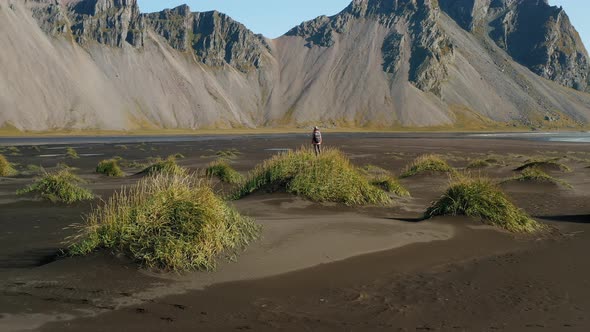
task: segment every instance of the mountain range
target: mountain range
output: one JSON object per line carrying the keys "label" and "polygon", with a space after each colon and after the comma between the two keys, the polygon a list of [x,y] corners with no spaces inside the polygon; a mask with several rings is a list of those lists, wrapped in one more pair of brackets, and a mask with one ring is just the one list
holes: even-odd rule
{"label": "mountain range", "polygon": [[388,129],[415,128],[582,128],[590,124],[590,65],[588,53],[564,10],[550,5],[547,0],[355,0],[338,14],[330,17],[322,16],[295,27],[276,40],[255,34],[242,24],[219,12],[193,12],[185,5],[155,13],[142,14],[136,0],[0,0],[0,127],[31,131],[85,129],[106,130],[301,127],[313,125],[334,128],[365,128]]}

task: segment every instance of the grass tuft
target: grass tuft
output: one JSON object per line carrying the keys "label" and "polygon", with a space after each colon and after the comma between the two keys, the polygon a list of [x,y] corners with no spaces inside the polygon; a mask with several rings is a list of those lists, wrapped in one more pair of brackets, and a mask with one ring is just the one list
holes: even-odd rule
{"label": "grass tuft", "polygon": [[170,156],[166,159],[157,158],[153,164],[147,167],[139,173],[151,175],[157,174],[180,175],[185,175],[188,173],[187,169],[180,166],[176,163],[176,159],[174,156]]}
{"label": "grass tuft", "polygon": [[30,164],[25,167],[25,170],[21,171],[21,174],[28,176],[33,175],[39,175],[45,173],[45,169],[42,166],[38,165]]}
{"label": "grass tuft", "polygon": [[70,255],[84,255],[99,249],[107,249],[117,253],[122,253],[149,268],[158,268],[170,271],[211,270],[216,267],[216,258],[222,253],[235,253],[258,237],[260,229],[251,218],[242,216],[219,197],[203,182],[191,176],[181,175],[168,176],[160,174],[142,179],[137,186],[119,191],[102,205],[93,210],[86,218],[81,233],[69,249]]}
{"label": "grass tuft", "polygon": [[80,158],[77,152],[74,148],[71,147],[67,147],[66,150],[66,157],[70,159],[78,159]]}
{"label": "grass tuft", "polygon": [[240,173],[235,170],[224,160],[220,159],[209,164],[206,170],[206,175],[211,177],[212,176],[216,176],[222,181],[231,184],[238,184],[244,182],[244,177]]}
{"label": "grass tuft", "polygon": [[238,157],[241,153],[238,149],[232,148],[230,149],[217,151],[216,154],[217,157],[222,158],[232,159]]}
{"label": "grass tuft", "polygon": [[0,176],[5,177],[9,177],[16,176],[18,173],[11,163],[2,155],[0,155]]}
{"label": "grass tuft", "polygon": [[571,168],[555,159],[549,159],[545,160],[528,160],[521,166],[516,169],[518,171],[522,171],[528,168],[537,168],[547,170],[555,170],[565,172],[571,172]]}
{"label": "grass tuft", "polygon": [[110,159],[108,160],[103,160],[99,162],[96,169],[96,173],[103,174],[110,177],[123,177],[124,173],[120,167],[117,159]]}
{"label": "grass tuft", "polygon": [[82,179],[67,170],[62,170],[56,173],[46,173],[29,186],[23,189],[17,191],[17,195],[23,195],[32,194],[43,199],[48,200],[55,203],[60,202],[70,204],[80,201],[90,200],[94,198],[94,195],[88,190],[79,186],[80,183],[85,183]]}
{"label": "grass tuft", "polygon": [[392,193],[400,197],[405,197],[410,196],[409,191],[405,188],[393,177],[389,175],[383,175],[372,179],[370,181],[371,184],[380,188],[387,192]]}
{"label": "grass tuft", "polygon": [[455,173],[455,171],[447,162],[437,155],[430,154],[428,155],[422,155],[417,158],[409,165],[405,168],[400,177],[405,178],[413,176],[419,174],[429,172]]}
{"label": "grass tuft", "polygon": [[301,148],[301,149],[278,154],[259,165],[251,172],[248,178],[232,197],[238,199],[259,190],[277,191],[283,190],[316,202],[335,202],[350,205],[365,205],[369,204],[382,205],[390,203],[390,197],[381,189],[371,185],[367,179],[360,170],[352,165],[347,157],[337,149],[325,149],[320,156],[316,157],[313,151],[309,148]]}
{"label": "grass tuft", "polygon": [[9,155],[13,156],[17,156],[21,155],[20,150],[18,147],[14,146],[10,146],[6,148],[6,150],[9,154]]}
{"label": "grass tuft", "polygon": [[172,156],[173,157],[176,159],[184,159],[186,158],[185,155],[184,155],[181,153],[177,153]]}
{"label": "grass tuft", "polygon": [[530,233],[542,229],[542,226],[532,219],[523,211],[515,206],[501,189],[489,179],[483,178],[473,178],[466,176],[462,176],[454,179],[450,186],[438,201],[434,202],[428,209],[425,214],[427,218],[442,215],[465,215],[473,218],[477,218],[484,223],[496,226],[512,232]]}
{"label": "grass tuft", "polygon": [[522,170],[520,174],[514,177],[508,179],[502,182],[503,183],[514,181],[530,182],[549,183],[563,186],[569,188],[573,188],[570,184],[562,180],[553,177],[537,167],[529,167]]}
{"label": "grass tuft", "polygon": [[370,184],[378,187],[382,189],[387,192],[392,193],[400,197],[405,197],[410,195],[409,191],[401,185],[395,177],[388,171],[380,167],[373,165],[365,165],[361,170],[369,180]]}
{"label": "grass tuft", "polygon": [[486,160],[482,159],[475,159],[477,160],[473,160],[468,164],[466,168],[469,169],[474,169],[485,168],[491,166],[491,163]]}
{"label": "grass tuft", "polygon": [[56,164],[56,169],[61,170],[71,170],[69,171],[77,170],[78,168],[70,166],[65,163],[59,162],[61,163]]}

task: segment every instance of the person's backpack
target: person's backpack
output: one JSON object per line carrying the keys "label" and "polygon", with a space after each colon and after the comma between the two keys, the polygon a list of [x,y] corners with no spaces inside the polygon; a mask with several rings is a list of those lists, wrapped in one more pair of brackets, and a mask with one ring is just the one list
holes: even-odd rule
{"label": "person's backpack", "polygon": [[313,135],[313,139],[314,143],[319,144],[321,141],[321,133],[318,129],[318,131],[314,131]]}

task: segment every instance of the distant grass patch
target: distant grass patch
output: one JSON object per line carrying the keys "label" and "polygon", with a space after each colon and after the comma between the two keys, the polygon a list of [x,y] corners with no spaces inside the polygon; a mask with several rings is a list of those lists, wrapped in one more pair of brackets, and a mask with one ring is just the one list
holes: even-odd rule
{"label": "distant grass patch", "polygon": [[151,175],[156,174],[181,175],[185,175],[188,173],[187,169],[180,166],[176,163],[176,158],[173,157],[175,156],[171,156],[166,159],[157,158],[153,164],[147,167],[139,173]]}
{"label": "distant grass patch", "polygon": [[477,160],[473,160],[467,165],[467,169],[476,169],[485,168],[491,166],[491,163],[486,160],[482,159],[475,159]]}
{"label": "distant grass patch", "polygon": [[59,162],[61,163],[56,164],[56,168],[59,170],[71,170],[69,171],[77,170],[77,168],[70,166],[65,163]]}
{"label": "distant grass patch", "polygon": [[80,158],[77,152],[74,148],[71,147],[67,147],[66,150],[66,157],[70,159],[78,159]]}
{"label": "distant grass patch", "polygon": [[22,172],[21,170],[21,174],[26,175],[39,175],[45,172],[45,170],[42,166],[38,165],[30,164],[29,165],[28,164]]}
{"label": "distant grass patch", "polygon": [[0,155],[0,176],[5,177],[9,177],[16,176],[18,173],[11,163],[2,155]]}
{"label": "distant grass patch", "polygon": [[363,166],[360,170],[366,174],[368,176],[374,177],[379,176],[386,175],[390,175],[390,172],[378,166],[370,164]]}
{"label": "distant grass patch", "polygon": [[238,149],[232,148],[230,149],[217,151],[216,154],[217,157],[221,158],[225,158],[232,159],[238,157],[241,153]]}
{"label": "distant grass patch", "polygon": [[185,155],[184,155],[181,153],[177,153],[171,156],[174,157],[176,159],[184,159],[186,158]]}
{"label": "distant grass patch", "polygon": [[549,159],[545,160],[529,160],[515,170],[520,171],[530,168],[537,168],[545,170],[553,170],[565,172],[571,172],[571,168],[564,164],[559,162],[558,159]]}
{"label": "distant grass patch", "polygon": [[46,173],[29,186],[23,189],[17,191],[17,195],[26,195],[30,194],[52,202],[60,202],[70,204],[81,201],[94,199],[94,195],[88,190],[79,186],[80,183],[85,183],[82,179],[66,170],[62,170],[56,173]]}
{"label": "distant grass patch", "polygon": [[137,186],[118,192],[102,205],[95,209],[86,217],[81,233],[69,249],[70,255],[84,255],[99,249],[105,249],[117,253],[122,253],[147,267],[175,271],[202,270],[213,270],[216,265],[216,258],[223,253],[234,254],[257,238],[260,229],[251,218],[242,216],[219,197],[205,184],[191,176],[177,175],[158,175],[140,180]]}
{"label": "distant grass patch", "polygon": [[405,178],[413,176],[418,174],[430,172],[449,173],[453,173],[456,171],[443,159],[437,155],[430,154],[420,156],[405,168],[400,177]]}
{"label": "distant grass patch", "polygon": [[485,178],[473,178],[466,176],[457,177],[440,199],[432,204],[428,209],[424,215],[428,218],[441,215],[464,215],[478,219],[484,223],[496,226],[512,232],[518,232],[529,233],[539,230],[543,227],[532,219],[524,212],[513,204],[499,187],[490,180]]}
{"label": "distant grass patch", "polygon": [[220,159],[209,164],[206,171],[207,176],[214,176],[218,177],[222,181],[231,184],[237,184],[243,182],[244,178],[240,173],[235,170],[229,165],[227,161]]}
{"label": "distant grass patch", "polygon": [[298,150],[278,154],[259,165],[250,173],[249,177],[233,196],[236,200],[258,190],[276,191],[283,190],[316,202],[335,202],[350,205],[364,205],[371,204],[382,205],[390,202],[390,198],[383,190],[372,185],[359,169],[352,165],[347,157],[337,149],[325,149],[319,157],[315,157],[314,151],[306,147]]}
{"label": "distant grass patch", "polygon": [[548,183],[559,185],[569,188],[574,188],[570,184],[562,180],[553,177],[537,167],[528,167],[523,170],[520,174],[516,176],[503,181],[503,183],[514,181]]}
{"label": "distant grass patch", "polygon": [[10,146],[5,149],[8,154],[13,156],[17,156],[20,155],[20,149],[18,147],[12,146]]}
{"label": "distant grass patch", "polygon": [[104,160],[100,161],[98,165],[97,164],[96,172],[110,177],[120,177],[124,176],[124,173],[120,167],[117,159],[111,159],[107,160]]}

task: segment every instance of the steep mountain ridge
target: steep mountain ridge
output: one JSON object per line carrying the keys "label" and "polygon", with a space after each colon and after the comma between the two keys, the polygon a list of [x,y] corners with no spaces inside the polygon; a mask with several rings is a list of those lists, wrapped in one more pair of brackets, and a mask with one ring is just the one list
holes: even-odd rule
{"label": "steep mountain ridge", "polygon": [[254,34],[244,26],[226,15],[216,11],[201,13],[191,13],[189,7],[185,5],[169,10],[145,15],[148,25],[168,41],[173,48],[182,51],[192,50],[199,61],[211,67],[221,67],[226,63],[245,73],[262,66],[270,50],[266,40],[262,36]]}
{"label": "steep mountain ridge", "polygon": [[[315,20],[305,22],[288,32],[287,35],[303,37],[308,43],[308,47],[315,45],[322,47],[330,47],[334,45],[335,34],[345,34],[355,20],[363,19],[375,21],[392,30],[383,43],[384,71],[392,74],[396,73],[400,66],[401,45],[405,38],[410,38],[413,42],[411,46],[412,58],[409,78],[412,83],[423,91],[430,92],[440,95],[440,85],[447,75],[447,64],[452,61],[453,49],[443,32],[438,28],[436,21],[439,14],[437,5],[428,0],[402,1],[355,0],[343,11],[335,16],[330,18],[323,16]],[[406,26],[405,35],[400,33],[395,27],[402,25]]]}
{"label": "steep mountain ridge", "polygon": [[549,5],[548,0],[440,0],[440,7],[464,28],[472,32],[489,35],[496,44],[507,52],[512,58],[538,75],[556,82],[562,85],[582,91],[588,91],[590,80],[590,68],[588,52],[584,46],[578,33],[573,26],[563,8]]}
{"label": "steep mountain ridge", "polygon": [[0,125],[26,130],[80,129],[211,128],[278,126],[305,126],[313,123],[330,126],[395,128],[433,126],[498,127],[510,125],[541,127],[577,126],[590,124],[590,95],[570,89],[587,90],[590,73],[587,52],[563,9],[549,6],[546,0],[355,0],[339,14],[331,17],[322,16],[294,28],[280,38],[268,40],[220,12],[193,12],[185,5],[155,13],[141,14],[136,0],[1,0],[0,5],[0,44],[5,50],[0,61]]}

